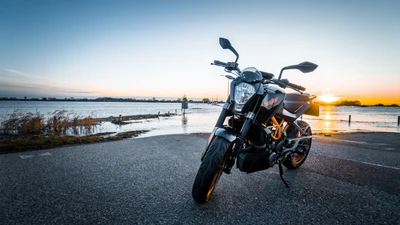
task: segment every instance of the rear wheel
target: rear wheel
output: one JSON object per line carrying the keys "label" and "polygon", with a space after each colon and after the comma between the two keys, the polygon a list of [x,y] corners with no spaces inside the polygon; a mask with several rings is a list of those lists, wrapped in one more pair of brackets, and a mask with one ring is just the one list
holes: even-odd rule
{"label": "rear wheel", "polygon": [[[295,150],[283,161],[283,165],[290,169],[296,169],[300,167],[305,161],[307,157],[311,147],[312,140],[311,138],[299,142],[299,143]],[[301,128],[301,129],[307,133],[307,135],[302,135],[302,133],[295,128],[297,127],[292,126],[288,128],[287,133],[288,138],[295,138],[305,136],[311,136],[312,134],[311,128],[306,122],[302,121],[298,121],[297,123]]]}
{"label": "rear wheel", "polygon": [[213,192],[218,181],[222,173],[230,143],[226,140],[220,137],[216,137],[210,146],[201,164],[194,182],[192,190],[192,196],[195,201],[199,203],[205,203],[210,197]]}

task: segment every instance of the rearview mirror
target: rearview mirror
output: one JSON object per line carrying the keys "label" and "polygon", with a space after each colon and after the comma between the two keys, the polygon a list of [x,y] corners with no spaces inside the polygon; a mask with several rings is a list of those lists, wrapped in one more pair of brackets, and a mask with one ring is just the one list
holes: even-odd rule
{"label": "rearview mirror", "polygon": [[304,73],[308,73],[313,71],[319,66],[313,63],[309,62],[306,61],[306,62],[301,63],[297,65],[297,69],[298,69],[302,72]]}
{"label": "rearview mirror", "polygon": [[280,80],[282,75],[282,72],[285,70],[293,69],[297,69],[304,73],[308,73],[313,71],[319,66],[313,63],[309,62],[305,61],[307,62],[303,62],[297,65],[293,65],[282,68],[282,69],[279,76],[278,80]]}
{"label": "rearview mirror", "polygon": [[225,38],[219,38],[219,42],[220,46],[224,49],[228,49],[232,48],[232,46],[229,40]]}
{"label": "rearview mirror", "polygon": [[235,64],[236,63],[237,63],[239,56],[239,55],[233,47],[228,39],[220,37],[219,40],[220,46],[224,49],[228,49],[232,51],[236,56]]}

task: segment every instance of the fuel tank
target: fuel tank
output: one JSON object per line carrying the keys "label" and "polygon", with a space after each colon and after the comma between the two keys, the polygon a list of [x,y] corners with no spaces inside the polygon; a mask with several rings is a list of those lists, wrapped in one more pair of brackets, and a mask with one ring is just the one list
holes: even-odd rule
{"label": "fuel tank", "polygon": [[270,120],[272,116],[276,114],[278,112],[282,112],[283,108],[283,105],[286,93],[284,89],[281,88],[276,86],[268,85],[266,88],[266,94],[264,98],[263,99],[262,104],[260,108],[260,110],[257,116],[257,122],[262,123]]}

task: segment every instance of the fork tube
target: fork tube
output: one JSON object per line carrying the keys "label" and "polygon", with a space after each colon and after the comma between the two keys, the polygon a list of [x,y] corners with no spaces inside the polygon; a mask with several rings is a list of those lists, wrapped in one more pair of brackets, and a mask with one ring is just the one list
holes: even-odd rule
{"label": "fork tube", "polygon": [[240,132],[240,136],[243,138],[245,138],[247,135],[247,133],[252,123],[253,119],[254,118],[251,118],[247,117],[244,123]]}
{"label": "fork tube", "polygon": [[229,96],[224,105],[223,108],[222,112],[221,112],[216,124],[215,127],[222,127],[226,117],[227,117],[229,106],[230,108],[230,96]]}

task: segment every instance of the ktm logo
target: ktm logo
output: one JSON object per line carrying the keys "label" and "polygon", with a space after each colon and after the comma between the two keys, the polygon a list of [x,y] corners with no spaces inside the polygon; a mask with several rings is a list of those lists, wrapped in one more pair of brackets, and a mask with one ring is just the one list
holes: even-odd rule
{"label": "ktm logo", "polygon": [[270,105],[272,105],[278,101],[278,97],[271,99],[267,102],[264,103],[264,107],[266,107]]}

